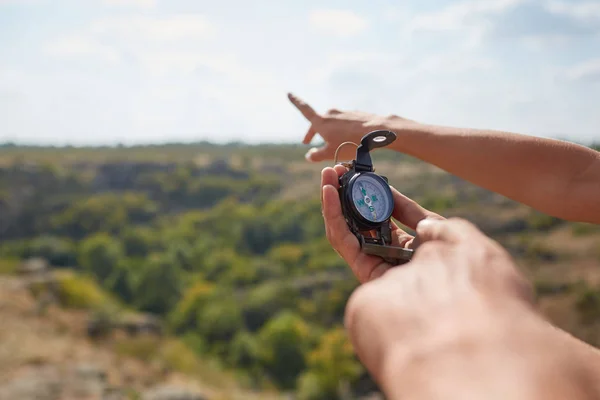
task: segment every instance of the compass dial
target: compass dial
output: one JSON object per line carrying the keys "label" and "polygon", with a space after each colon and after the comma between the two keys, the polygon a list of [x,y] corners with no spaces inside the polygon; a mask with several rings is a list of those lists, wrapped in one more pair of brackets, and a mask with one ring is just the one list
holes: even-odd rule
{"label": "compass dial", "polygon": [[389,189],[383,181],[367,174],[364,174],[357,177],[352,186],[352,200],[355,207],[362,216],[369,221],[377,223],[385,221],[391,215],[393,208],[393,201]]}

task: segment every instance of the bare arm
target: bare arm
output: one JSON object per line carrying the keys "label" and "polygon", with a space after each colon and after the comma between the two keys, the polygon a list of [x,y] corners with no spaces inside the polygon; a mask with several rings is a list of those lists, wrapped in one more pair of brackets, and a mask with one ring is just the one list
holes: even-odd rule
{"label": "bare arm", "polygon": [[600,356],[597,350],[551,325],[537,310],[531,286],[519,271],[508,253],[468,222],[461,220],[441,220],[409,199],[398,202],[400,222],[415,228],[422,242],[409,264],[393,268],[360,253],[358,241],[351,234],[342,215],[337,188],[339,175],[345,171],[339,166],[322,170],[322,205],[327,237],[340,256],[349,262],[351,269],[362,284],[351,296],[346,306],[345,325],[357,355],[389,399],[407,399],[424,400],[443,399],[588,400],[600,398]]}
{"label": "bare arm", "polygon": [[418,124],[407,124],[403,119],[388,118],[386,124],[388,129],[399,132],[399,139],[391,146],[396,150],[410,155],[432,164],[473,183],[554,216],[568,220],[600,223],[600,153],[584,146],[562,141],[497,131],[453,128]]}
{"label": "bare arm", "polygon": [[598,356],[589,351],[585,355],[577,351],[575,343],[563,342],[538,321],[531,321],[528,315],[525,320],[519,320],[525,327],[495,327],[504,330],[509,337],[498,337],[498,331],[488,331],[491,327],[482,327],[479,335],[420,352],[412,350],[398,355],[391,350],[378,380],[389,399],[470,399],[556,400],[561,399],[596,400],[600,394],[600,386],[598,382]]}
{"label": "bare arm", "polygon": [[[319,114],[297,97],[290,95],[290,100],[311,123],[303,142],[308,145],[317,133],[327,142],[323,147],[311,149],[307,154],[307,159],[314,162],[332,160],[337,147],[344,141],[358,142],[363,135],[374,129],[386,129],[394,131],[400,137],[389,148],[414,156],[475,184],[556,217],[568,220],[596,223],[600,223],[600,153],[586,147],[563,141],[533,137],[519,134],[486,130],[455,128],[423,124],[396,116],[385,117],[363,112],[331,110],[324,114]],[[352,156],[350,146],[346,146],[340,153],[340,157],[347,159]]]}

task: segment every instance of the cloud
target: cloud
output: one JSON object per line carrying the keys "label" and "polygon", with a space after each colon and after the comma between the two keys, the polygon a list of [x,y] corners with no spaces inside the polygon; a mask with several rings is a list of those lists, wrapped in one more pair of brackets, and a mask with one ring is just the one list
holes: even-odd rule
{"label": "cloud", "polygon": [[222,85],[223,89],[235,89],[235,85],[251,82],[259,82],[264,85],[272,82],[271,74],[267,71],[263,72],[248,69],[235,54],[230,54],[222,52],[204,52],[185,50],[160,49],[149,51],[141,50],[134,54],[136,60],[144,71],[155,77],[193,75],[197,78],[201,78],[207,87]]}
{"label": "cloud", "polygon": [[542,4],[536,3],[524,3],[518,7],[508,10],[504,14],[499,15],[489,33],[491,37],[499,39],[514,38],[548,37],[549,39],[560,37],[572,37],[590,34],[599,29],[597,26],[593,26],[577,18],[575,18],[569,13],[560,13],[554,12]]}
{"label": "cloud", "polygon": [[510,9],[515,7],[527,0],[489,0],[485,1],[477,0],[472,0],[453,3],[439,11],[417,15],[412,21],[408,23],[405,30],[408,37],[425,33],[454,33],[466,36],[467,40],[462,43],[467,47],[476,47],[483,42],[487,33],[493,25],[494,18]]}
{"label": "cloud", "polygon": [[5,5],[25,5],[36,4],[42,2],[42,0],[0,0],[0,6]]}
{"label": "cloud", "polygon": [[[477,97],[482,88],[496,70],[497,64],[494,60],[484,57],[473,52],[451,48],[446,51],[421,55],[418,50],[410,49],[400,52],[334,52],[312,67],[307,73],[307,84],[329,94],[332,98],[330,104],[343,109],[356,109],[384,113],[403,113],[412,118],[431,118],[425,111],[445,101],[472,105],[471,99]],[[443,112],[453,107],[443,106],[436,113]],[[455,105],[454,110],[459,107]]]}
{"label": "cloud", "polygon": [[384,66],[388,68],[402,67],[407,60],[404,56],[395,54],[379,52],[369,52],[352,51],[348,52],[334,52],[330,54],[323,60],[313,66],[308,71],[307,76],[308,80],[317,84],[323,83],[340,71],[351,67],[355,71],[358,69],[373,71],[373,65]]}
{"label": "cloud", "polygon": [[355,36],[363,32],[368,26],[367,20],[352,11],[346,10],[322,9],[311,12],[309,19],[311,26],[315,29],[324,33],[340,37],[348,37]]}
{"label": "cloud", "polygon": [[140,38],[159,41],[175,41],[185,39],[204,39],[212,36],[215,32],[215,27],[204,15],[198,14],[180,14],[161,17],[156,17],[140,15],[111,17],[94,21],[90,27],[90,31],[95,34],[108,35],[116,36],[119,39]]}
{"label": "cloud", "polygon": [[44,53],[54,56],[76,56],[85,56],[90,57],[113,64],[117,63],[119,60],[119,56],[116,50],[109,46],[98,43],[91,39],[81,36],[72,36],[68,37],[63,37],[48,43],[44,47]]}
{"label": "cloud", "polygon": [[586,21],[600,20],[600,2],[582,1],[584,2],[572,2],[552,1],[554,0],[546,2],[546,8],[549,12],[560,15],[568,16],[575,19]]}
{"label": "cloud", "polygon": [[485,41],[515,39],[526,45],[539,47],[548,43],[567,43],[570,39],[600,32],[600,2],[563,2],[551,0],[545,2],[536,0],[499,0],[481,1],[477,0],[454,3],[439,11],[417,15],[407,27],[407,34],[412,35],[423,33],[456,33],[466,35],[470,45],[477,46]]}
{"label": "cloud", "polygon": [[498,14],[523,2],[523,0],[492,0],[488,1],[474,0],[454,3],[445,8],[440,11],[418,15],[413,20],[409,26],[409,31],[443,31],[469,29],[475,27],[479,27],[485,22],[483,18],[489,16]]}
{"label": "cloud", "polygon": [[[155,8],[158,3],[158,0],[99,0],[97,4],[112,7],[133,7],[137,8],[150,9]],[[0,0],[0,6],[5,5],[33,5],[45,3],[50,3],[50,0]]]}
{"label": "cloud", "polygon": [[134,7],[145,8],[154,8],[157,4],[157,0],[102,0],[102,4],[109,6]]}
{"label": "cloud", "polygon": [[600,58],[595,58],[597,59],[592,59],[574,66],[568,69],[565,74],[566,78],[571,81],[600,81]]}
{"label": "cloud", "polygon": [[[125,60],[141,65],[145,71],[155,76],[171,73],[188,73],[210,61],[211,56],[202,51],[202,44],[215,34],[215,29],[205,16],[197,14],[187,14],[158,17],[140,15],[126,16],[115,16],[94,20],[83,30],[59,37],[46,43],[43,49],[46,54],[58,57],[70,57],[84,60],[88,58],[113,64]],[[212,65],[222,65],[227,63],[213,57]]]}

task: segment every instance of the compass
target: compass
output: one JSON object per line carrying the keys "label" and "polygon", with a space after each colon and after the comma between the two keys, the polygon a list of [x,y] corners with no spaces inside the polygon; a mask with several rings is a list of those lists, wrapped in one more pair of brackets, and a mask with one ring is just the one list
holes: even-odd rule
{"label": "compass", "polygon": [[371,132],[364,136],[358,146],[355,160],[342,164],[348,168],[347,172],[339,178],[340,186],[338,190],[345,219],[350,229],[357,238],[364,253],[378,256],[393,265],[404,264],[411,259],[414,250],[392,246],[392,231],[391,218],[394,208],[394,198],[386,177],[375,174],[370,154],[371,150],[389,145],[396,139],[396,135],[390,131],[379,130]]}
{"label": "compass", "polygon": [[391,191],[384,178],[372,173],[354,174],[354,179],[348,184],[353,187],[349,191],[354,210],[359,218],[366,220],[366,224],[373,223],[377,224],[383,222],[391,216],[393,209],[393,199]]}

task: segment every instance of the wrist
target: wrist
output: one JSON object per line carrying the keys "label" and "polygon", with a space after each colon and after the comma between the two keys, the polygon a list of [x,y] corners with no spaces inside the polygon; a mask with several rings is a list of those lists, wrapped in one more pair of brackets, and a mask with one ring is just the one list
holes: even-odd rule
{"label": "wrist", "polygon": [[390,145],[391,149],[407,154],[412,155],[412,151],[411,149],[419,147],[419,140],[423,140],[432,135],[436,134],[435,126],[423,124],[415,121],[405,119],[395,115],[389,115],[387,116],[383,116],[377,121],[378,129],[389,130],[397,134],[397,140]]}

